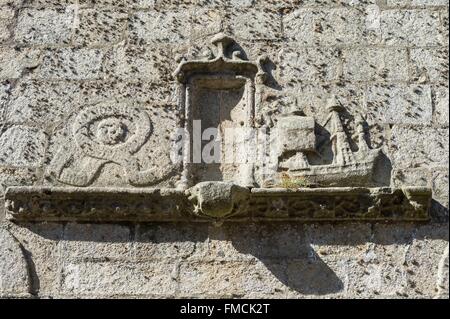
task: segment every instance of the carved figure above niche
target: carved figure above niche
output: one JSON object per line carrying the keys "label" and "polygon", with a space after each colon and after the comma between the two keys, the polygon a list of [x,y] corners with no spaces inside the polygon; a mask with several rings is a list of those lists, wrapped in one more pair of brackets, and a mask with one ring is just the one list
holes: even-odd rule
{"label": "carved figure above niche", "polygon": [[[174,73],[179,85],[179,102],[177,107],[133,105],[116,101],[109,101],[85,107],[68,117],[52,138],[46,185],[30,187],[10,187],[5,194],[6,214],[12,220],[148,221],[211,220],[296,220],[300,221],[391,220],[426,221],[432,195],[430,189],[413,187],[401,189],[377,186],[373,180],[375,165],[382,155],[381,149],[370,149],[364,118],[355,116],[356,142],[349,135],[342,119],[346,109],[332,97],[322,109],[329,115],[323,123],[319,123],[314,115],[305,116],[299,108],[276,117],[274,125],[257,120],[261,111],[262,94],[268,74],[264,71],[265,57],[249,62],[231,37],[219,33],[211,42],[216,51],[202,59],[181,59]],[[233,132],[233,138],[229,140],[228,132]]]}

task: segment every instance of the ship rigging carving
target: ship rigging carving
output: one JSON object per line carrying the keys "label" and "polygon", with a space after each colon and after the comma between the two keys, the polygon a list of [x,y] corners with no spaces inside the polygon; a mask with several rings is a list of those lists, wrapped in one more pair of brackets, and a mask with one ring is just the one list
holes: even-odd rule
{"label": "ship rigging carving", "polygon": [[317,124],[314,118],[305,116],[297,111],[281,117],[278,121],[276,132],[278,142],[277,147],[278,165],[283,175],[292,178],[303,178],[312,185],[343,186],[364,186],[373,184],[373,174],[375,165],[381,154],[381,149],[371,149],[366,139],[366,134],[364,126],[365,122],[361,116],[356,116],[357,151],[352,150],[349,139],[342,123],[341,116],[346,109],[333,97],[328,100],[326,108],[329,115],[320,127],[327,128],[330,136],[329,141],[331,147],[332,157],[331,163],[323,164],[311,164],[308,158],[310,154],[320,158],[322,157],[317,148],[317,138],[316,134]]}

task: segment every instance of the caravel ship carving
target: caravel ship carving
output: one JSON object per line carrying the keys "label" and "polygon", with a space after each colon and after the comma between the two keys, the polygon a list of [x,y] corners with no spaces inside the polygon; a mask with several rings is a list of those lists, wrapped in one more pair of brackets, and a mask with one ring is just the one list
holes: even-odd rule
{"label": "caravel ship carving", "polygon": [[[332,163],[323,165],[309,164],[308,154],[319,155],[316,147],[317,141],[315,133],[316,125],[314,118],[300,115],[296,113],[281,117],[278,121],[278,128],[277,132],[280,143],[278,144],[279,168],[284,171],[292,178],[306,178],[311,184],[326,185],[361,185],[371,184],[375,165],[381,154],[381,149],[371,149],[368,144],[364,127],[365,122],[361,117],[357,118],[356,128],[357,132],[357,151],[353,151],[350,145],[349,139],[342,123],[340,114],[345,111],[344,107],[333,98],[329,98],[327,108],[329,114],[322,127],[329,127],[330,140],[332,155]],[[292,154],[286,160],[284,154]]]}

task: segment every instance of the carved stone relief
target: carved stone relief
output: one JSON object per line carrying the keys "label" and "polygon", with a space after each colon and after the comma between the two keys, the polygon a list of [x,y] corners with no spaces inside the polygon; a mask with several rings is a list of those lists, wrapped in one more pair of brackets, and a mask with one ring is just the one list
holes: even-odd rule
{"label": "carved stone relief", "polygon": [[[136,106],[113,102],[99,104],[85,108],[80,113],[73,116],[68,120],[67,134],[70,138],[63,143],[56,143],[58,147],[56,152],[49,165],[48,175],[61,183],[73,186],[88,186],[93,184],[107,164],[114,164],[120,168],[118,174],[122,176],[126,184],[134,186],[148,186],[157,184],[169,176],[174,168],[170,161],[170,140],[167,146],[158,144],[163,137],[158,134],[155,137],[155,125],[147,111]],[[158,122],[162,121],[158,116]],[[149,151],[149,147],[155,149]]]}
{"label": "carved stone relief", "polygon": [[[420,221],[427,220],[431,199],[431,190],[424,188],[393,189],[377,187],[373,180],[374,166],[383,154],[379,148],[372,149],[369,145],[363,117],[354,117],[355,136],[349,136],[344,118],[347,109],[332,97],[322,109],[326,116],[306,115],[298,107],[274,117],[262,116],[261,103],[267,74],[264,69],[268,59],[262,58],[249,62],[234,39],[219,33],[211,42],[215,49],[202,58],[189,60],[181,57],[174,76],[178,82],[179,106],[131,105],[116,101],[105,102],[85,107],[73,114],[56,130],[51,142],[46,186],[33,187],[10,187],[5,196],[7,216],[14,220],[91,220],[132,221],[217,220],[228,218],[239,220],[403,220]],[[236,139],[227,139],[230,130]]]}
{"label": "carved stone relief", "polygon": [[[212,52],[203,59],[186,61],[183,57],[181,62],[174,74],[180,84],[180,108],[184,110],[185,118],[186,144],[185,149],[195,149],[194,130],[193,123],[198,122],[205,128],[216,127],[221,134],[227,129],[238,130],[245,136],[254,126],[255,108],[261,86],[267,76],[262,67],[265,58],[261,58],[254,62],[243,60],[241,50],[233,50],[235,40],[223,34],[219,34],[210,41],[216,48],[216,52]],[[224,157],[236,150],[236,144],[227,144],[222,135],[216,162],[206,164],[202,161],[197,162],[194,154],[185,152],[183,178],[180,188],[186,188],[199,182],[208,181],[224,181],[233,182],[242,186],[251,187],[255,186],[254,171],[254,163],[225,163]],[[203,149],[204,144],[199,146]]]}
{"label": "carved stone relief", "polygon": [[[295,114],[280,117],[275,130],[278,139],[276,157],[275,161],[279,163],[279,169],[284,176],[293,179],[304,179],[304,183],[321,186],[370,186],[374,184],[372,176],[375,165],[381,154],[381,149],[371,149],[367,142],[364,126],[365,122],[363,118],[359,116],[356,121],[357,133],[357,151],[353,151],[341,119],[341,114],[345,109],[336,99],[330,97],[326,110],[329,114],[325,122],[320,125],[313,118]],[[318,126],[327,131],[330,137],[321,143],[328,144],[331,151],[331,162],[327,163],[326,155],[320,153],[316,134]]]}

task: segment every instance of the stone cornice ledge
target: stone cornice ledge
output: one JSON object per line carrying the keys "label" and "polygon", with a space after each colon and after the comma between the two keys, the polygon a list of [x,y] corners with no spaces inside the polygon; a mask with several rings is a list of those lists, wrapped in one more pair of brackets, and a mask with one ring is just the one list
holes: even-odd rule
{"label": "stone cornice ledge", "polygon": [[7,218],[14,221],[66,221],[89,222],[115,222],[128,221],[133,222],[208,221],[226,220],[237,221],[298,221],[302,222],[337,221],[427,221],[429,217],[429,209],[431,201],[431,189],[419,187],[406,187],[401,189],[381,188],[309,188],[297,189],[259,188],[247,189],[230,183],[214,182],[199,183],[189,190],[136,188],[87,188],[65,187],[9,187],[5,195],[5,205]]}

